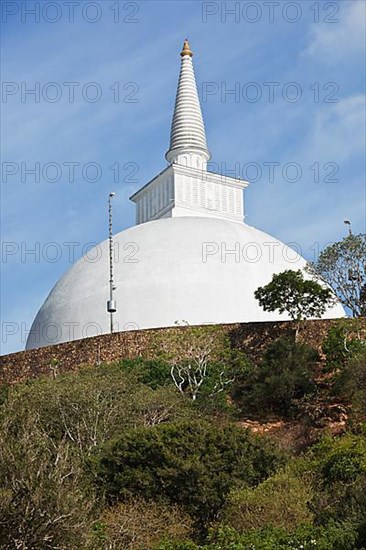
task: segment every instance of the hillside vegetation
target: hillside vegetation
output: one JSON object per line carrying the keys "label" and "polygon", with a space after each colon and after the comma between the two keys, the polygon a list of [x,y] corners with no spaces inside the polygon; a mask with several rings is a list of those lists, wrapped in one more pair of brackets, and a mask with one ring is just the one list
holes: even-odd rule
{"label": "hillside vegetation", "polygon": [[[258,550],[366,550],[366,346],[358,331],[357,321],[343,320],[330,327],[322,350],[315,350],[305,343],[284,336],[268,345],[261,359],[254,360],[231,347],[229,337],[217,329],[188,328],[173,336],[174,342],[157,338],[154,359],[139,359],[82,368],[77,372],[50,376],[0,389],[0,547],[5,549]],[[275,431],[259,435],[243,427],[249,423],[258,426],[276,425],[297,427],[291,441]],[[178,359],[168,351],[175,347],[183,351]]]}

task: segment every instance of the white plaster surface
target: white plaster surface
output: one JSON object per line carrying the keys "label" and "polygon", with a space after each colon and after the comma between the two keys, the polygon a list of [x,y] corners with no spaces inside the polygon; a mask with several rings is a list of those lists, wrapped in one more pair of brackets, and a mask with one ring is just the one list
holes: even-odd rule
{"label": "white plaster surface", "polygon": [[[287,246],[265,233],[243,223],[214,218],[189,216],[158,220],[138,225],[114,235],[115,255],[114,271],[116,286],[115,296],[117,303],[115,318],[116,331],[174,326],[178,322],[186,321],[190,324],[250,322],[286,320],[286,315],[264,312],[254,297],[254,291],[271,280],[273,274],[289,269],[305,268],[306,262]],[[108,243],[107,239],[67,271],[54,287],[35,318],[26,348],[33,348],[109,332],[110,319],[105,307],[109,293]],[[338,304],[327,311],[323,318],[345,317],[344,309]]]}

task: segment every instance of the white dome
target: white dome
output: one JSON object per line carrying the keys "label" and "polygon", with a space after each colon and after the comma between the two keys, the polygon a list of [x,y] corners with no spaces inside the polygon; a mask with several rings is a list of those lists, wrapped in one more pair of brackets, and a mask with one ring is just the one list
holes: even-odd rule
{"label": "white dome", "polygon": [[[114,265],[115,295],[117,310],[115,317],[115,331],[173,326],[178,322],[184,321],[192,325],[287,320],[288,316],[264,312],[254,297],[254,291],[271,280],[273,274],[286,270],[304,268],[306,261],[284,244],[263,232],[244,224],[214,218],[188,217],[179,217],[154,221],[136,226],[119,233],[114,237],[116,256]],[[105,306],[109,296],[109,264],[108,241],[106,240],[78,261],[57,283],[36,316],[27,343],[28,349],[110,332],[110,318]],[[345,316],[342,306],[338,304],[326,312],[323,318],[336,318]]]}

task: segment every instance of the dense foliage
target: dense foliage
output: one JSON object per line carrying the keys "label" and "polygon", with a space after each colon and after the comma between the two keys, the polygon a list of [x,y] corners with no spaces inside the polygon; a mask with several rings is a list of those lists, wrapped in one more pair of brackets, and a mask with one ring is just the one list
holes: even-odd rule
{"label": "dense foliage", "polygon": [[149,500],[156,499],[179,505],[188,512],[197,525],[202,526],[218,518],[230,489],[235,487],[255,485],[273,473],[282,461],[280,454],[264,440],[255,438],[245,431],[234,426],[219,427],[203,421],[198,422],[192,420],[184,422],[126,431],[123,436],[99,451],[93,468],[97,484],[106,494],[109,501],[114,502],[138,495]]}
{"label": "dense foliage", "polygon": [[[18,549],[155,550],[366,550],[366,377],[366,348],[360,326],[341,321],[330,328],[324,346],[327,368],[325,373],[319,373],[319,356],[311,347],[287,338],[281,338],[269,345],[255,362],[229,350],[227,339],[210,337],[206,346],[201,333],[185,330],[188,342],[179,341],[180,355],[171,357],[166,353],[153,360],[138,359],[83,369],[78,372],[35,380],[0,390],[0,547],[6,550]],[[319,428],[304,420],[304,402],[314,403],[323,411],[327,400],[344,403],[350,419],[345,432],[337,437],[325,436],[319,431],[315,442],[309,437],[308,446],[301,454],[285,452],[269,437],[254,435],[240,426],[245,419],[293,421],[310,430]],[[181,362],[187,368],[182,352],[189,350],[189,362],[207,361],[204,379],[194,400],[189,384],[177,389],[171,371]]]}
{"label": "dense foliage", "polygon": [[269,415],[278,414],[288,417],[296,413],[296,400],[313,391],[315,386],[314,379],[314,368],[319,357],[317,352],[307,345],[294,342],[290,337],[282,337],[268,346],[260,363],[256,365],[249,366],[245,372],[239,375],[233,390],[233,397],[239,405],[243,413],[255,413],[263,418]]}
{"label": "dense foliage", "polygon": [[191,542],[176,543],[174,542],[162,543],[157,550],[364,550],[359,546],[355,546],[356,536],[351,527],[347,524],[329,524],[327,528],[319,527],[310,527],[304,526],[291,533],[281,528],[267,528],[259,530],[250,530],[243,534],[240,534],[232,528],[221,528],[213,531],[207,545],[197,545]]}
{"label": "dense foliage", "polygon": [[314,518],[314,514],[311,510],[310,503],[314,495],[312,484],[313,480],[311,474],[301,477],[286,469],[270,477],[254,488],[246,487],[231,491],[226,503],[224,514],[225,522],[241,534],[253,529],[280,528],[292,531],[303,525],[312,525]]}

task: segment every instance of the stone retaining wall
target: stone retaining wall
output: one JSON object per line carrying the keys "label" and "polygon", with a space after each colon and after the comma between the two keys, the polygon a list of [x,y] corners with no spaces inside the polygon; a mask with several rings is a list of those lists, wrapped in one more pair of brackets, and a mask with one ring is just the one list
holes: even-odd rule
{"label": "stone retaining wall", "polygon": [[[104,335],[6,355],[0,358],[0,384],[11,384],[44,375],[53,375],[56,369],[58,373],[76,370],[83,365],[93,366],[101,362],[109,363],[120,359],[141,357],[150,358],[154,357],[154,343],[159,338],[163,338],[177,331],[185,330],[185,326],[173,328],[130,331]],[[243,324],[221,325],[221,329],[228,333],[231,339],[233,347],[242,349],[253,359],[259,358],[263,350],[272,341],[283,335],[295,334],[294,322],[267,322],[265,323],[249,323]],[[330,325],[338,322],[334,320],[316,320],[305,322],[299,338],[319,350]],[[361,324],[366,335],[366,320],[362,319]]]}

